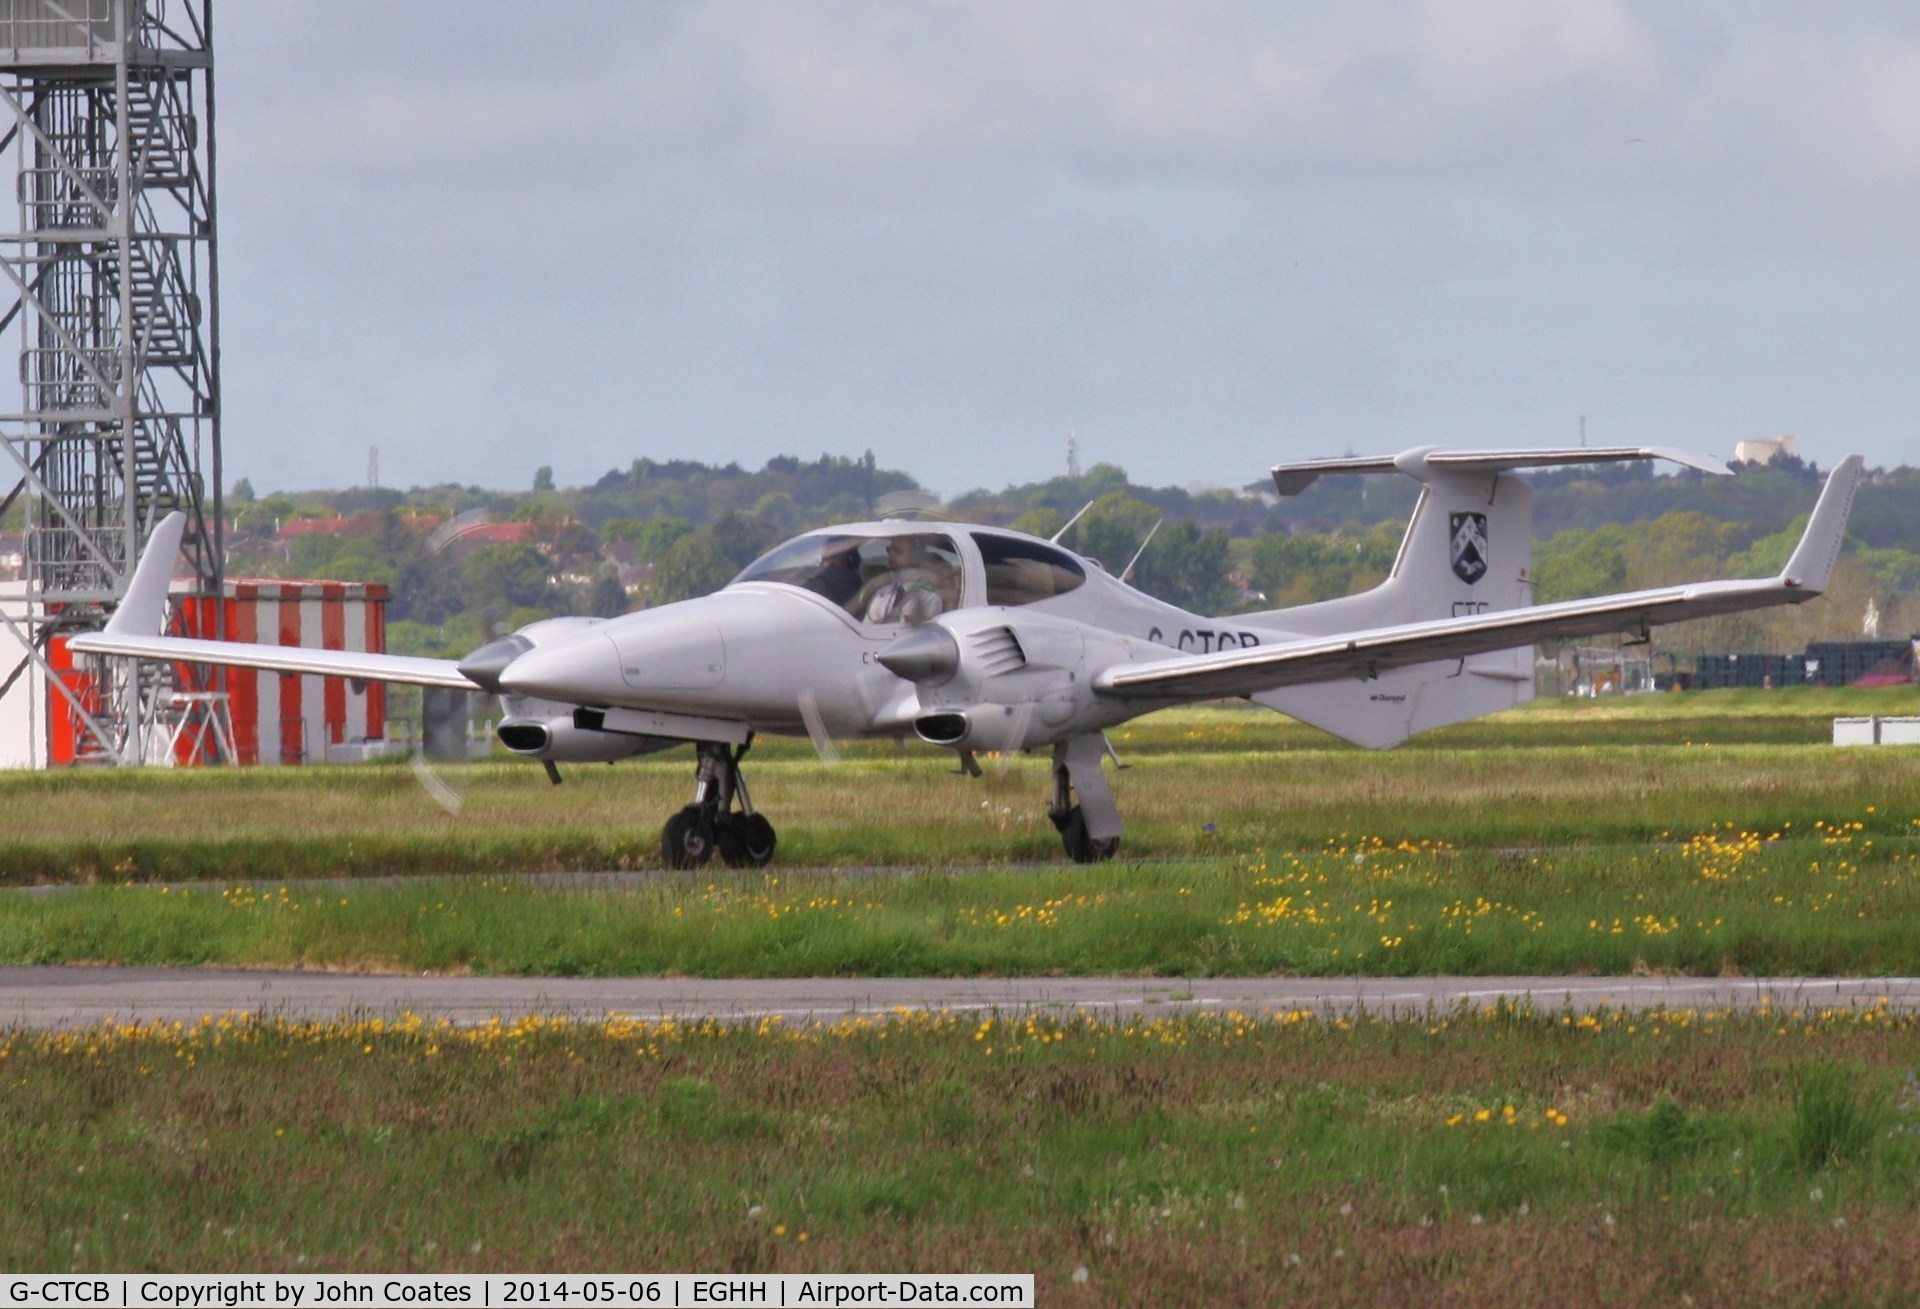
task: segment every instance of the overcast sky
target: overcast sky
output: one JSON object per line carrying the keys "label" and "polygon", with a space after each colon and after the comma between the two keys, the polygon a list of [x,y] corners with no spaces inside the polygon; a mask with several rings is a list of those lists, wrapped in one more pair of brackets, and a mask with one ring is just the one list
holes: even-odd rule
{"label": "overcast sky", "polygon": [[385,486],[449,481],[525,489],[542,463],[573,485],[644,456],[759,465],[774,454],[874,454],[945,494],[1056,475],[1075,432],[1084,464],[1115,462],[1146,484],[1250,483],[1278,459],[1423,445],[1577,444],[1582,414],[1590,443],[1673,443],[1727,456],[1738,439],[1792,433],[1823,466],[1854,450],[1883,465],[1920,460],[1920,5],[1594,0],[1344,0],[1338,4],[700,0],[529,5],[470,0],[221,2],[216,33],[226,469],[262,490],[362,484],[375,445]]}

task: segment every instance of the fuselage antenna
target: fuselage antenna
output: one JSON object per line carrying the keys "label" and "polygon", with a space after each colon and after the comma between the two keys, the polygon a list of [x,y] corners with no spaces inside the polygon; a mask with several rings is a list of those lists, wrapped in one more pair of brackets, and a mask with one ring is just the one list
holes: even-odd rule
{"label": "fuselage antenna", "polygon": [[1164,520],[1164,516],[1154,523],[1119,577],[1120,582],[1126,582]]}
{"label": "fuselage antenna", "polygon": [[1093,507],[1094,501],[1090,500],[1063,525],[1050,539],[1051,543],[1058,544],[1068,531]]}

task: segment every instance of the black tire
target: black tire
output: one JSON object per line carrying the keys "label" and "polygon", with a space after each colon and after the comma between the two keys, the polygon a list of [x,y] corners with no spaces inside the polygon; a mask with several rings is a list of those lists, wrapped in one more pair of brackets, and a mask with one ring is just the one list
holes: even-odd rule
{"label": "black tire", "polygon": [[711,821],[697,806],[687,806],[669,819],[662,833],[662,858],[667,867],[675,869],[692,869],[704,865],[712,856],[715,845],[715,835]]}
{"label": "black tire", "polygon": [[733,814],[724,816],[717,821],[715,834],[720,855],[724,863],[730,868],[759,868],[771,863],[776,843],[775,832],[770,822],[760,814]]}
{"label": "black tire", "polygon": [[1058,824],[1066,852],[1074,862],[1084,864],[1103,862],[1113,858],[1121,844],[1119,836],[1096,841],[1088,834],[1083,809],[1075,804]]}

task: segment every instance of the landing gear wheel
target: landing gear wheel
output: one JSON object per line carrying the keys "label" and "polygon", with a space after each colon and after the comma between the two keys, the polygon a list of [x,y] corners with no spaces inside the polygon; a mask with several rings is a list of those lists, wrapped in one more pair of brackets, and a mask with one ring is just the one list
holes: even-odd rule
{"label": "landing gear wheel", "polygon": [[685,870],[700,867],[710,859],[715,847],[714,821],[698,806],[689,805],[678,812],[665,825],[662,836],[662,859],[669,868]]}
{"label": "landing gear wheel", "polygon": [[1113,858],[1121,844],[1119,836],[1097,840],[1088,835],[1084,813],[1080,805],[1073,805],[1063,817],[1055,820],[1061,834],[1065,851],[1074,862],[1084,864],[1103,862]]}
{"label": "landing gear wheel", "polygon": [[732,813],[717,820],[715,835],[720,855],[724,863],[731,868],[759,868],[771,863],[776,843],[775,832],[770,822],[759,813],[750,814]]}

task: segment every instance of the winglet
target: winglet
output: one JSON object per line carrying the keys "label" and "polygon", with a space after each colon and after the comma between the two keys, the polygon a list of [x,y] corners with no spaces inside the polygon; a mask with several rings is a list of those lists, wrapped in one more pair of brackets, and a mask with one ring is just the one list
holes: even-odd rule
{"label": "winglet", "polygon": [[1841,548],[1855,495],[1863,476],[1863,461],[1860,455],[1849,455],[1831,471],[1801,540],[1779,577],[1785,585],[1814,594],[1824,592]]}
{"label": "winglet", "polygon": [[145,550],[139,560],[125,595],[105,625],[105,633],[113,635],[149,636],[161,634],[173,570],[186,525],[186,515],[176,510],[169,514],[152,530]]}

